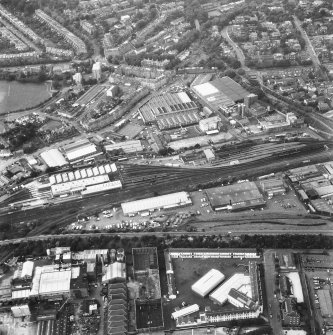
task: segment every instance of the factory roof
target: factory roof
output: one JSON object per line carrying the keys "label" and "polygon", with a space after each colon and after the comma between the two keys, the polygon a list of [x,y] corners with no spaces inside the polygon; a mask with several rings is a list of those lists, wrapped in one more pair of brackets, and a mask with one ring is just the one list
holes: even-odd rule
{"label": "factory roof", "polygon": [[228,296],[238,301],[244,305],[242,306],[249,308],[253,308],[255,304],[252,299],[245,294],[233,288],[229,291],[229,292]]}
{"label": "factory roof", "polygon": [[198,311],[199,311],[199,306],[198,304],[195,304],[188,306],[172,313],[172,317],[173,319],[177,319],[177,318],[192,314]]}
{"label": "factory roof", "polygon": [[34,262],[32,261],[27,261],[23,263],[22,271],[21,273],[21,277],[32,277],[34,266]]}
{"label": "factory roof", "polygon": [[221,120],[222,119],[218,116],[213,116],[208,118],[202,119],[199,121],[199,125],[203,125],[220,122]]}
{"label": "factory roof", "polygon": [[41,153],[40,155],[42,159],[48,167],[60,167],[65,165],[68,164],[66,160],[63,155],[62,155],[58,149],[51,149]]}
{"label": "factory roof", "polygon": [[82,140],[80,140],[70,144],[64,146],[63,148],[69,161],[73,161],[82,157],[86,156],[90,154],[93,154],[97,152],[96,147],[93,143],[86,139]]}
{"label": "factory roof", "polygon": [[96,256],[103,255],[103,256],[107,256],[108,252],[108,249],[91,249],[82,251],[74,253],[73,252],[72,259],[80,260],[84,260],[89,261],[89,260],[93,261],[96,260]]}
{"label": "factory roof", "polygon": [[111,144],[105,145],[105,150],[108,151],[116,150],[121,149],[126,153],[139,152],[143,151],[143,148],[140,140],[132,140],[130,141],[122,142]]}
{"label": "factory roof", "polygon": [[302,288],[302,286],[299,273],[297,272],[289,272],[285,275],[290,279],[292,287],[293,295],[296,299],[298,304],[299,303],[303,303],[304,302],[304,298]]}
{"label": "factory roof", "polygon": [[212,269],[209,271],[191,286],[192,290],[196,293],[203,297],[207,295],[210,292],[219,284],[224,280],[225,276],[219,271],[215,269]]}
{"label": "factory roof", "polygon": [[19,299],[28,298],[30,294],[30,289],[24,289],[20,290],[13,290],[12,293],[12,299]]}
{"label": "factory roof", "polygon": [[108,181],[108,182],[95,185],[87,186],[86,189],[81,192],[82,195],[86,195],[96,193],[110,190],[115,189],[122,188],[122,183],[118,180],[114,181]]}
{"label": "factory roof", "polygon": [[221,92],[210,82],[206,82],[208,83],[201,84],[193,87],[193,90],[200,96],[208,102],[211,107],[215,110],[222,106],[232,106],[234,103],[227,95],[222,92]]}
{"label": "factory roof", "polygon": [[245,273],[235,273],[209,295],[210,299],[217,302],[217,303],[222,304],[226,301],[227,301],[228,295],[231,289],[233,288],[238,290],[241,286],[246,285],[250,282],[250,278],[249,276],[244,274]]}
{"label": "factory roof", "polygon": [[67,270],[57,271],[46,272],[42,272],[41,274],[39,290],[39,294],[43,295],[52,294],[60,294],[64,292],[69,292],[70,288],[71,273],[71,269]]}
{"label": "factory roof", "polygon": [[187,192],[179,192],[145,199],[130,202],[122,203],[121,206],[123,210],[124,214],[135,213],[139,212],[152,210],[160,208],[168,208],[180,206],[193,203],[192,202]]}
{"label": "factory roof", "polygon": [[333,316],[333,304],[331,296],[329,290],[318,290],[317,292],[320,305],[321,312],[323,316]]}
{"label": "factory roof", "polygon": [[244,182],[226,186],[207,189],[206,192],[210,202],[213,208],[216,208],[224,206],[231,206],[235,207],[244,205],[246,207],[247,202],[255,204],[255,200],[263,200],[263,196],[259,191],[255,183],[253,182]]}
{"label": "factory roof", "polygon": [[316,190],[319,196],[322,197],[327,197],[333,195],[333,185],[326,185],[328,186],[324,186],[316,188]]}
{"label": "factory roof", "polygon": [[142,106],[140,108],[140,112],[145,122],[152,122],[157,120],[160,129],[166,129],[175,127],[179,127],[182,125],[197,123],[199,121],[199,117],[197,113],[198,107],[196,103],[190,99],[186,92],[181,92],[177,93],[168,93],[155,96]]}
{"label": "factory roof", "polygon": [[125,263],[115,262],[106,267],[106,273],[103,275],[102,280],[104,282],[110,281],[111,280],[118,279],[126,280],[126,268]]}
{"label": "factory roof", "polygon": [[108,176],[109,175],[98,175],[100,176],[95,176],[93,177],[75,180],[61,183],[55,184],[51,186],[51,190],[54,195],[56,195],[69,192],[75,190],[82,190],[87,186],[95,185],[109,182],[110,180]]}
{"label": "factory roof", "polygon": [[204,83],[199,85],[193,86],[193,90],[198,94],[216,109],[221,106],[229,106],[234,104],[235,102],[243,100],[249,93],[240,85],[236,82],[230,78],[226,76],[226,77],[216,79],[212,81]]}

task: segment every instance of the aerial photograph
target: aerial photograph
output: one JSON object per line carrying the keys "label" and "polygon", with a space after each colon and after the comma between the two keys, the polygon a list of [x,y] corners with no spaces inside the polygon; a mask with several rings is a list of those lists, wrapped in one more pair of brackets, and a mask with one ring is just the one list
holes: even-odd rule
{"label": "aerial photograph", "polygon": [[333,335],[333,0],[0,0],[0,335]]}

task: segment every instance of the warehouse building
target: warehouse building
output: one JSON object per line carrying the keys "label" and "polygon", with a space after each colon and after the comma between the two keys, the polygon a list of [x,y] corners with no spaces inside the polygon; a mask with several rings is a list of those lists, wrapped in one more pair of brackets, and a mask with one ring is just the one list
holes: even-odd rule
{"label": "warehouse building", "polygon": [[130,141],[122,142],[111,144],[105,145],[105,148],[106,152],[111,152],[115,150],[122,150],[124,153],[129,154],[134,153],[141,152],[143,151],[143,147],[140,140],[132,140]]}
{"label": "warehouse building", "polygon": [[281,195],[285,194],[286,190],[285,186],[282,180],[280,179],[267,179],[269,180],[264,180],[260,181],[260,185],[264,193],[265,192],[268,196],[268,197],[272,197],[277,195]]}
{"label": "warehouse building", "polygon": [[69,144],[64,146],[63,149],[67,158],[70,163],[76,163],[81,161],[85,159],[92,158],[102,154],[101,152],[97,152],[97,150],[96,146],[87,139],[83,139]]}
{"label": "warehouse building", "polygon": [[49,167],[61,167],[67,165],[68,163],[65,158],[60,152],[58,149],[51,149],[41,153],[40,156],[44,163]]}
{"label": "warehouse building", "polygon": [[194,292],[203,298],[206,296],[224,280],[225,276],[219,271],[215,269],[212,269],[208,272],[191,286],[192,291]]}
{"label": "warehouse building", "polygon": [[16,305],[11,307],[11,310],[13,314],[14,318],[29,316],[31,315],[31,312],[28,304],[25,304],[21,305]]}
{"label": "warehouse building", "polygon": [[251,285],[250,276],[246,275],[243,273],[236,273],[233,275],[209,295],[209,298],[213,301],[221,305],[222,305],[228,300],[228,296],[231,289],[234,289],[239,290],[243,285],[244,287],[249,286],[250,290],[247,290],[247,295],[252,295],[251,289]]}
{"label": "warehouse building", "polygon": [[217,116],[213,116],[199,121],[199,127],[201,131],[206,133],[211,135],[212,131],[216,131],[218,132],[219,123],[221,122],[221,118]]}
{"label": "warehouse building", "polygon": [[103,284],[107,283],[116,282],[125,282],[126,280],[126,267],[125,263],[119,262],[114,262],[104,269],[106,270],[106,271],[102,278],[102,282]]}
{"label": "warehouse building", "polygon": [[155,96],[151,99],[139,109],[140,114],[145,123],[150,124],[156,122],[161,130],[166,129],[171,129],[198,123],[200,119],[198,112],[199,112],[199,106],[193,101],[190,98],[185,92],[180,92],[178,93],[168,93],[163,95]]}
{"label": "warehouse building", "polygon": [[245,90],[242,86],[230,78],[226,76],[226,77],[216,79],[212,81],[204,83],[199,85],[193,86],[193,90],[205,104],[209,106],[212,110],[216,112],[226,107],[230,107],[239,102],[243,102],[245,97],[249,95],[249,92]]}
{"label": "warehouse building", "polygon": [[333,305],[332,298],[330,292],[330,290],[326,290],[322,289],[317,291],[319,303],[320,305],[321,315],[326,318],[330,318],[333,317]]}
{"label": "warehouse building", "polygon": [[265,201],[262,194],[259,191],[255,183],[253,182],[244,182],[226,186],[207,189],[206,192],[208,199],[213,210],[217,211],[222,210],[229,210],[231,211],[244,210],[252,208],[261,207],[265,205]]}
{"label": "warehouse building", "polygon": [[174,320],[175,318],[175,320],[182,317],[193,314],[194,313],[199,311],[199,306],[198,304],[194,304],[189,306],[188,306],[172,313],[171,315]]}
{"label": "warehouse building", "polygon": [[192,201],[188,193],[186,192],[179,192],[155,197],[140,200],[123,203],[121,205],[124,215],[134,215],[139,213],[143,214],[148,213],[157,209],[166,209],[178,207],[182,206],[191,205]]}
{"label": "warehouse building", "polygon": [[51,265],[50,266],[36,267],[35,272],[33,279],[30,293],[30,297],[38,296],[41,297],[57,298],[70,297],[70,284],[72,272],[71,273],[71,268],[61,269],[55,266]]}

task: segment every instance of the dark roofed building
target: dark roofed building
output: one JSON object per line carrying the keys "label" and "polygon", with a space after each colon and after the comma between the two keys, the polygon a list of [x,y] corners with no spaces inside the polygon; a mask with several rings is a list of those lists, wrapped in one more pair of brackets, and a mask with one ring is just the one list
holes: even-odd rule
{"label": "dark roofed building", "polygon": [[234,211],[247,209],[252,208],[261,207],[265,205],[265,201],[262,194],[259,191],[255,183],[253,182],[245,182],[226,186],[207,189],[206,192],[207,196],[212,207],[215,211],[222,210],[229,210]]}

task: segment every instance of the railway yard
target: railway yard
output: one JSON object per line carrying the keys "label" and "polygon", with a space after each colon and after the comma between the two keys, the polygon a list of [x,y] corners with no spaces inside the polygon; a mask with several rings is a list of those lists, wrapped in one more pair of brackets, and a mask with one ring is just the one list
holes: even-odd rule
{"label": "railway yard", "polygon": [[[305,143],[296,142],[286,143],[268,143],[264,145],[256,145],[241,147],[228,157],[228,151],[224,150],[224,158],[233,160],[237,156],[240,161],[237,165],[201,168],[190,168],[186,169],[177,167],[146,165],[139,165],[128,162],[117,163],[119,178],[122,184],[122,189],[102,192],[89,197],[76,196],[58,199],[49,198],[43,207],[28,207],[18,211],[9,204],[21,201],[34,197],[24,188],[2,203],[0,222],[13,224],[13,230],[17,224],[38,221],[43,217],[43,224],[37,224],[28,234],[32,236],[52,231],[57,232],[59,227],[63,227],[77,221],[78,216],[101,211],[112,206],[119,207],[121,202],[157,196],[158,195],[181,191],[193,191],[202,188],[231,183],[242,179],[251,179],[277,171],[286,171],[292,168],[332,160],[332,150],[328,141],[314,141]],[[217,229],[226,229],[226,227],[218,226],[214,222],[210,224]],[[242,161],[242,155],[247,155],[247,160]]]}

